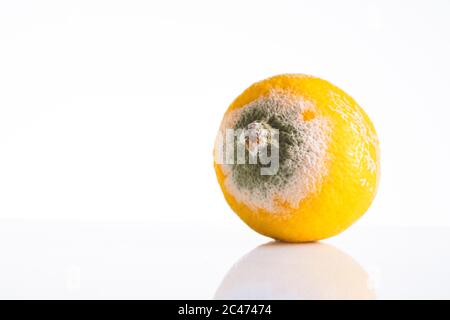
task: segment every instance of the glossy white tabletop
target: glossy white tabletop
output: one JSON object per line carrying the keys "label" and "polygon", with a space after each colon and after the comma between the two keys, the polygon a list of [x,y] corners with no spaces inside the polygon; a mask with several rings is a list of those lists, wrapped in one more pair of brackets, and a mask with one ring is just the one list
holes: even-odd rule
{"label": "glossy white tabletop", "polygon": [[341,235],[319,243],[305,244],[286,244],[274,242],[245,228],[211,227],[206,228],[193,224],[106,223],[56,222],[25,222],[1,221],[0,229],[0,298],[83,299],[121,298],[128,299],[248,299],[277,299],[352,298],[362,299],[421,298],[450,298],[450,234],[448,229],[431,229],[367,228],[356,225]]}

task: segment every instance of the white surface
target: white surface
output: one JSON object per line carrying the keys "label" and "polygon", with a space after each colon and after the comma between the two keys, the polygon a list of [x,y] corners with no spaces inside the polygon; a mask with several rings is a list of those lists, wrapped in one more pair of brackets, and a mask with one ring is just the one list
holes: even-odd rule
{"label": "white surface", "polygon": [[[237,230],[217,226],[208,228],[185,224],[173,225],[83,223],[83,224],[54,222],[40,223],[4,222],[0,222],[0,298],[80,299],[84,298],[167,299],[258,298],[281,299],[334,298],[364,298],[369,294],[376,299],[450,298],[450,254],[448,250],[449,230],[434,228],[352,228],[342,235],[319,244],[292,245],[279,243],[267,252],[258,247],[271,241],[245,229]],[[226,276],[233,272],[235,276]]]}

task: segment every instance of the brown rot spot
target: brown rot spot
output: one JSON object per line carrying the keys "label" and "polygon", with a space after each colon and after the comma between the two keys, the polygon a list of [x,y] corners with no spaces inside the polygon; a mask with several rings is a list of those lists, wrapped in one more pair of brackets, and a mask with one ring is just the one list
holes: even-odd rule
{"label": "brown rot spot", "polygon": [[302,117],[303,115],[303,120],[308,121],[309,121],[315,118],[316,117],[316,113],[315,115],[314,111],[310,110],[307,110],[303,112]]}

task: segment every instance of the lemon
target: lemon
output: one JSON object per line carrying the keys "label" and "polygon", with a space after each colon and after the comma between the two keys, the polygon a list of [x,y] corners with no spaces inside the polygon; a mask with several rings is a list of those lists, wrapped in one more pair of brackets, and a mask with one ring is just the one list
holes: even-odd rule
{"label": "lemon", "polygon": [[347,228],[366,212],[375,197],[379,179],[379,144],[375,128],[367,115],[351,96],[327,81],[312,76],[297,74],[287,74],[275,76],[253,84],[234,100],[225,113],[216,139],[214,165],[217,178],[226,200],[230,206],[245,223],[257,232],[275,239],[290,242],[303,242],[320,240],[338,234]]}

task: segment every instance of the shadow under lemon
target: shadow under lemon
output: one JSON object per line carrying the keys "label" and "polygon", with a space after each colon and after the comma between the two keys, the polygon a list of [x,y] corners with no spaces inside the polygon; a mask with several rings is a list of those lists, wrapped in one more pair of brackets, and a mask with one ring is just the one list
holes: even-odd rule
{"label": "shadow under lemon", "polygon": [[376,295],[370,284],[368,275],[362,267],[348,255],[328,244],[317,243],[294,244],[275,242],[270,242],[256,248],[238,261],[229,271],[218,288],[214,297],[216,299],[343,299],[375,299]]}

